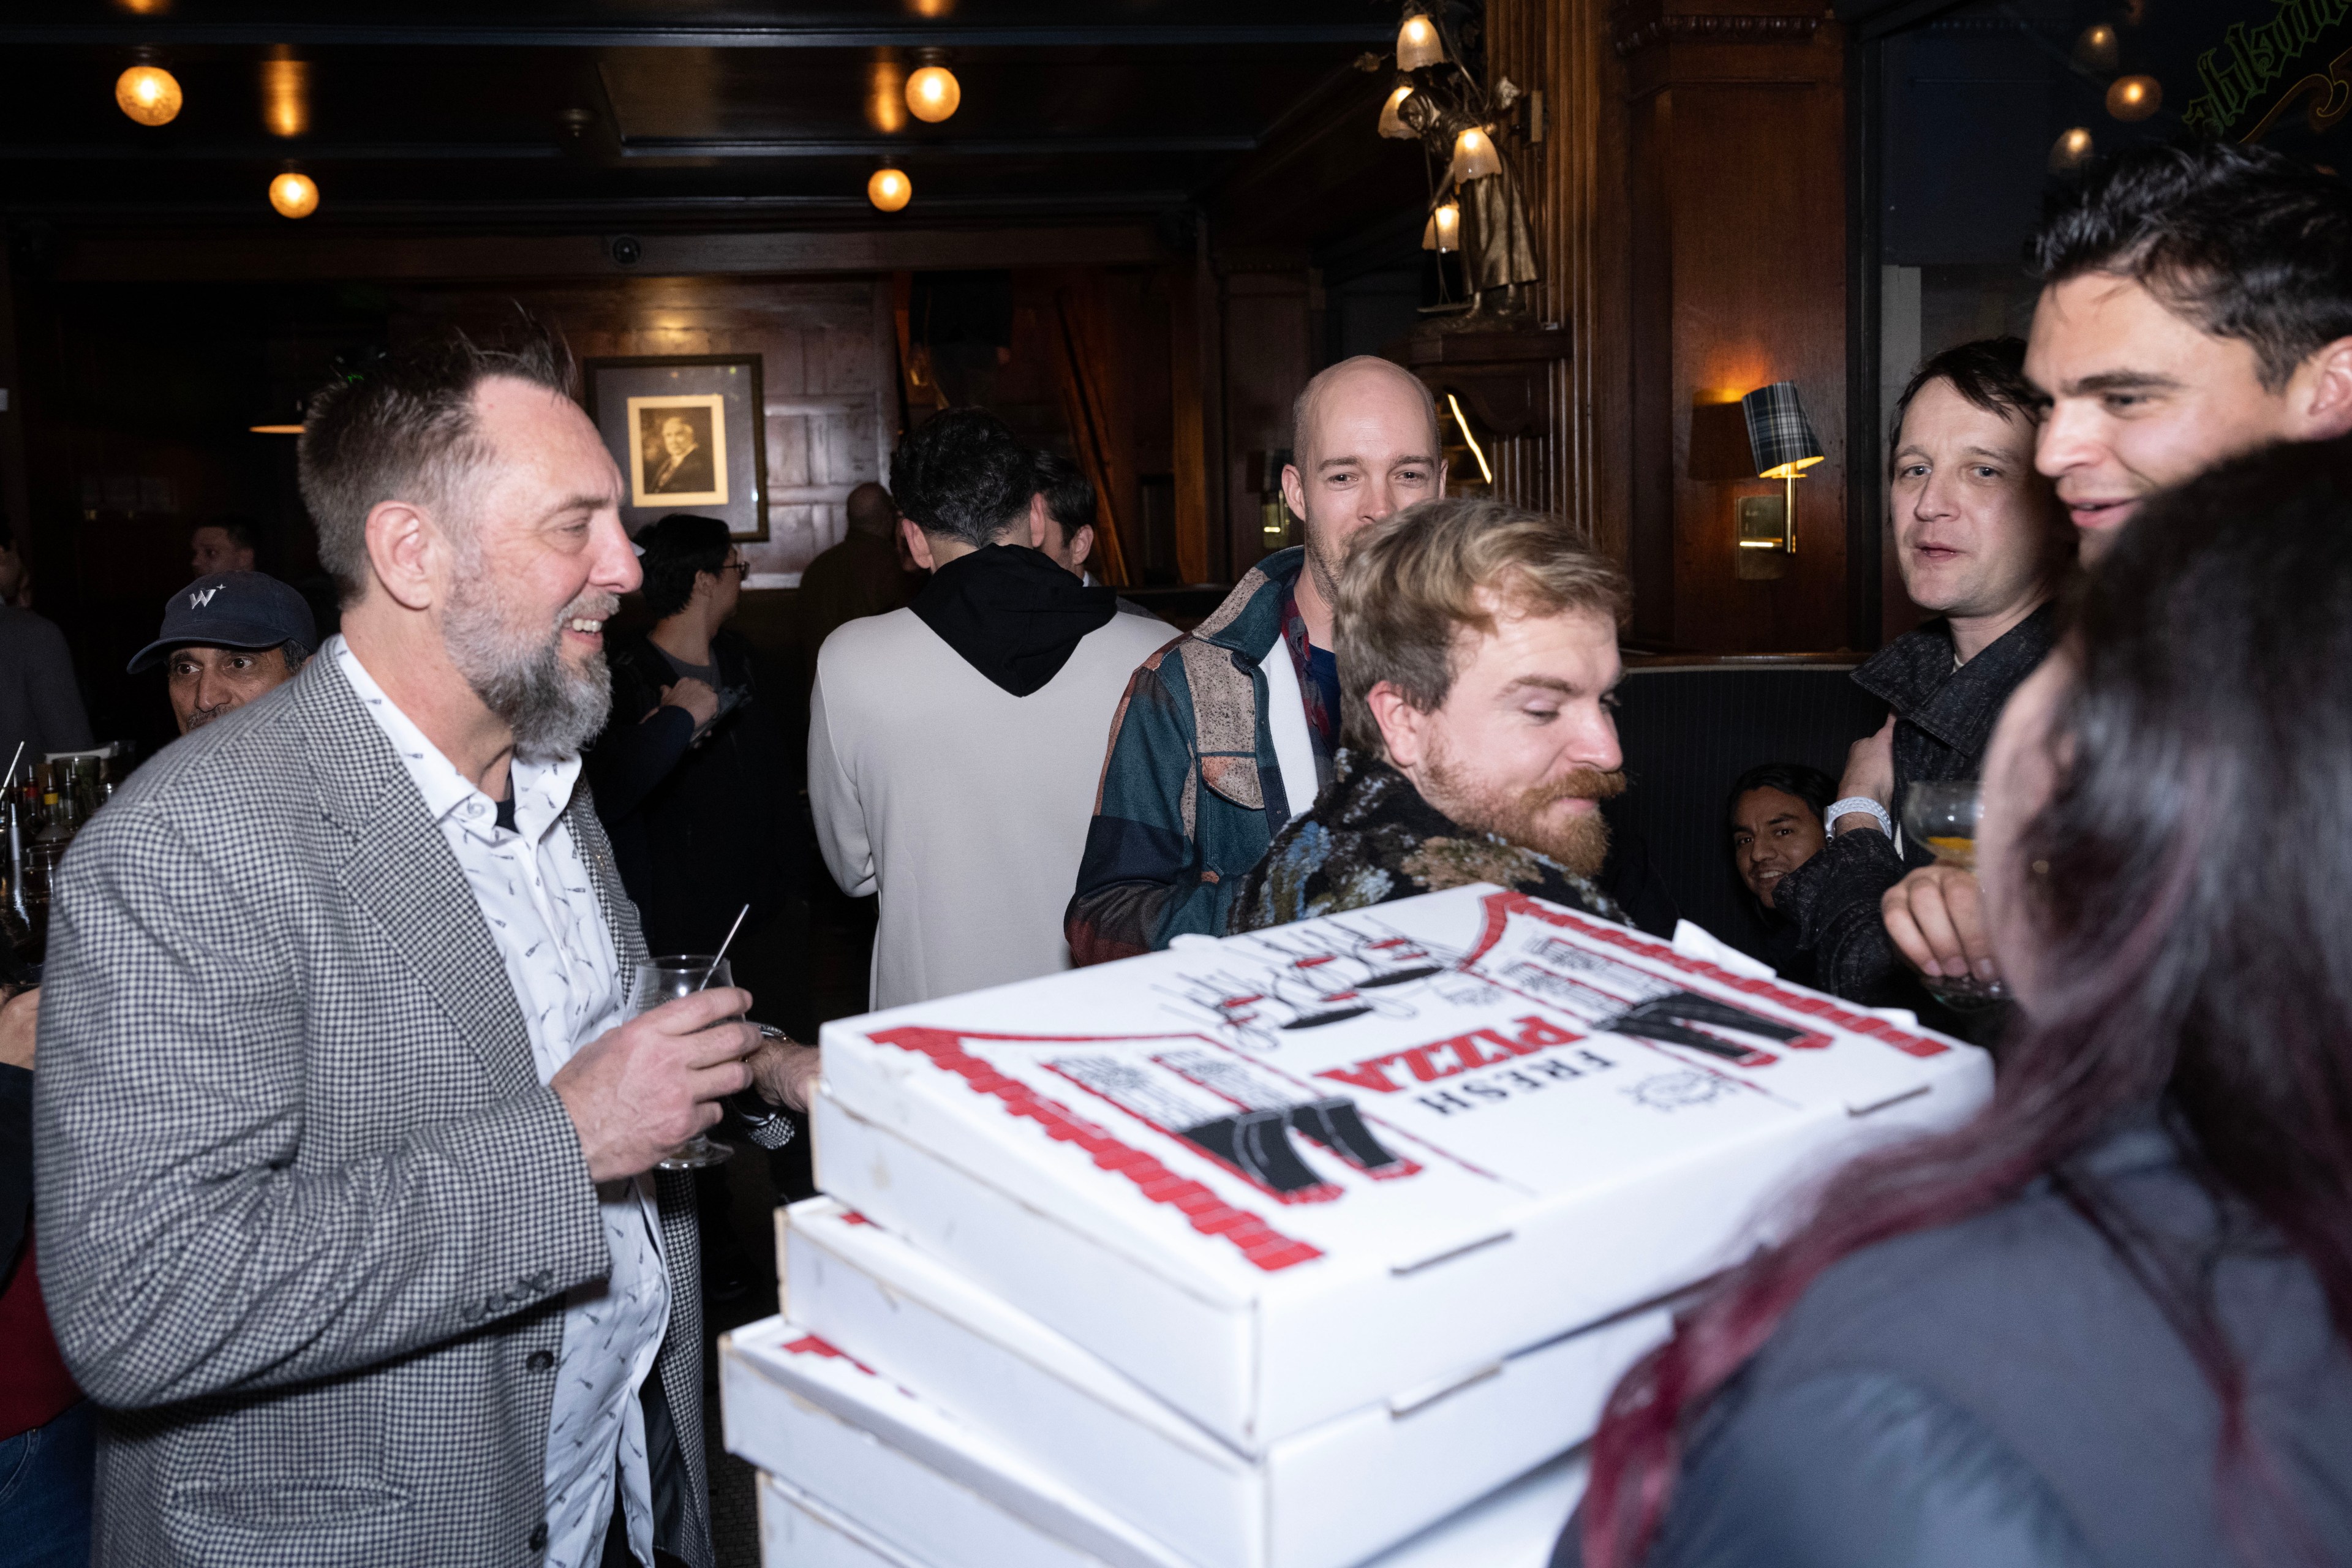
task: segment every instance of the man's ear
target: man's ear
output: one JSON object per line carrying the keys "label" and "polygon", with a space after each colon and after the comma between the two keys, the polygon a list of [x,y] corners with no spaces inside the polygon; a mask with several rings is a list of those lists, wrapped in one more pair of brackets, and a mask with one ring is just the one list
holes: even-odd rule
{"label": "man's ear", "polygon": [[1366,700],[1380,729],[1388,760],[1401,771],[1410,773],[1425,760],[1427,753],[1427,726],[1431,716],[1415,708],[1397,687],[1384,680],[1375,684],[1366,695]]}
{"label": "man's ear", "polygon": [[1307,516],[1307,509],[1303,476],[1296,464],[1285,465],[1280,479],[1280,488],[1283,498],[1292,516],[1303,522]]}
{"label": "man's ear", "polygon": [[1086,524],[1080,526],[1069,539],[1070,568],[1083,576],[1086,564],[1096,539],[1095,525]]}
{"label": "man's ear", "polygon": [[410,502],[394,500],[377,503],[367,515],[364,537],[372,572],[394,603],[408,610],[425,610],[440,599],[449,545],[438,527],[422,509]]}
{"label": "man's ear", "polygon": [[1043,551],[1053,524],[1042,492],[1031,496],[1027,515],[1027,544],[1029,548]]}
{"label": "man's ear", "polygon": [[927,572],[936,570],[935,563],[927,536],[913,521],[901,516],[898,525],[909,553],[918,567]]}
{"label": "man's ear", "polygon": [[2309,382],[2299,416],[2304,427],[2294,438],[2305,440],[2331,438],[2352,431],[2352,337],[2345,337],[2326,344],[2307,359],[2297,376]]}

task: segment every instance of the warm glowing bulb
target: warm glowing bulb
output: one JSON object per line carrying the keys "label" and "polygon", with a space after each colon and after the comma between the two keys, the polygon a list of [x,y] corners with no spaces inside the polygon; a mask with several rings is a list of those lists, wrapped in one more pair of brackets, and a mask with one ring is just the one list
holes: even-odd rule
{"label": "warm glowing bulb", "polygon": [[2114,28],[2106,24],[2098,24],[2088,27],[2078,37],[2073,51],[2074,60],[2087,69],[2098,74],[2113,73],[2118,67],[2118,37]]}
{"label": "warm glowing bulb", "polygon": [[2105,108],[2114,118],[2127,121],[2144,120],[2157,112],[2162,102],[2161,86],[2153,77],[2142,75],[2122,77],[2111,85],[2105,98]]}
{"label": "warm glowing bulb", "polygon": [[1457,204],[1450,201],[1435,207],[1425,226],[1421,248],[1447,252],[1459,250],[1460,209]]}
{"label": "warm glowing bulb", "polygon": [[319,191],[314,182],[307,176],[289,171],[274,178],[268,191],[270,204],[282,216],[299,220],[315,211],[319,204]]}
{"label": "warm glowing bulb", "polygon": [[1458,134],[1449,172],[1449,181],[1457,185],[1501,173],[1501,162],[1491,139],[1480,127],[1466,127]]}
{"label": "warm glowing bulb", "polygon": [[915,71],[907,80],[906,98],[908,110],[919,119],[934,123],[943,121],[954,114],[961,102],[960,83],[945,66],[929,65]]}
{"label": "warm glowing bulb", "polygon": [[306,134],[310,127],[308,63],[291,58],[273,58],[261,62],[263,120],[267,131],[281,138],[295,138]]}
{"label": "warm glowing bulb", "polygon": [[160,126],[172,121],[179,113],[184,102],[181,86],[169,72],[156,66],[140,65],[125,69],[118,79],[115,89],[116,101],[125,114],[142,125]]}
{"label": "warm glowing bulb", "polygon": [[911,197],[911,182],[906,174],[897,168],[885,168],[877,171],[868,180],[867,192],[869,200],[876,208],[885,212],[896,212],[905,208]]}
{"label": "warm glowing bulb", "polygon": [[1426,16],[1415,14],[1406,17],[1400,29],[1396,47],[1397,63],[1400,68],[1409,70],[1442,64],[1445,57],[1437,30]]}
{"label": "warm glowing bulb", "polygon": [[904,129],[907,122],[908,96],[904,67],[895,59],[885,58],[874,61],[869,68],[868,89],[866,103],[866,118],[871,129],[885,133],[895,133]]}
{"label": "warm glowing bulb", "polygon": [[1419,132],[1402,120],[1401,111],[1405,101],[1415,90],[1410,82],[1399,82],[1384,103],[1378,120],[1378,133],[1381,137],[1393,139],[1414,139]]}
{"label": "warm glowing bulb", "polygon": [[2089,160],[2094,149],[2094,138],[2086,127],[2074,127],[2063,132],[2053,144],[2048,161],[2050,173],[2063,174],[2077,171]]}

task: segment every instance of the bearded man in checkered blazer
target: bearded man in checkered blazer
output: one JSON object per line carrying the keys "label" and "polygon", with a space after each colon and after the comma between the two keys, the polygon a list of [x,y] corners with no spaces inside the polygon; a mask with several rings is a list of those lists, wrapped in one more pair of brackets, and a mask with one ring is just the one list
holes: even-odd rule
{"label": "bearded man in checkered blazer", "polygon": [[499,352],[457,339],[372,368],[314,398],[300,452],[304,494],[345,602],[344,627],[291,683],[169,747],[82,831],[59,872],[39,1034],[37,1221],[46,1298],[68,1367],[101,1410],[96,1559],[110,1565],[711,1564],[700,1404],[698,1267],[689,1178],[653,1167],[750,1086],[772,1103],[804,1105],[814,1052],[759,1042],[741,991],[713,990],[631,1018],[626,993],[644,946],[578,763],[610,704],[601,625],[640,575],[619,518],[620,474],[570,394],[570,356],[538,331]]}

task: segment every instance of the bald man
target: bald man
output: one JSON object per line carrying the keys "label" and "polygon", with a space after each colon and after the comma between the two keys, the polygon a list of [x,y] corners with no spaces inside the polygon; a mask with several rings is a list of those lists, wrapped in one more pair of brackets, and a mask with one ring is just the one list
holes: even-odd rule
{"label": "bald man", "polygon": [[1444,494],[1445,471],[1434,399],[1418,378],[1386,360],[1363,356],[1332,366],[1311,380],[1294,406],[1294,461],[1281,475],[1285,501],[1305,523],[1306,542],[1262,560],[1193,632],[1172,641],[1136,671],[1113,722],[1101,787],[1064,931],[1076,963],[1093,963],[1162,948],[1185,932],[1222,935],[1241,878],[1265,855],[1274,834],[1309,808],[1330,774],[1339,733],[1339,691],[1330,629],[1339,575],[1352,538],[1366,526],[1406,506]]}
{"label": "bald man", "polygon": [[870,480],[855,488],[845,500],[845,531],[843,540],[816,556],[803,573],[796,600],[806,679],[813,680],[817,653],[832,632],[849,621],[887,613],[909,604],[924,575],[912,568],[897,540],[898,513],[888,489]]}

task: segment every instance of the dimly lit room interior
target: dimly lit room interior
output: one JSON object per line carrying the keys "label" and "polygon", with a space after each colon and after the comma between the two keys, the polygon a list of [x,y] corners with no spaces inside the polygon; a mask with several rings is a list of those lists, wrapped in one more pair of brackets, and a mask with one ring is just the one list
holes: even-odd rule
{"label": "dimly lit room interior", "polygon": [[[1794,804],[1799,785],[1748,782],[1764,762],[1850,784],[1891,700],[1855,670],[1934,617],[1909,591],[1891,447],[1918,367],[1960,344],[2039,336],[2036,226],[2103,159],[2198,140],[2272,150],[2333,178],[2352,64],[2345,6],[2305,0],[840,0],[823,9],[739,0],[70,0],[0,18],[0,501],[21,573],[6,601],[61,632],[94,750],[32,747],[24,831],[66,825],[11,867],[12,898],[47,903],[68,836],[194,729],[153,663],[159,610],[220,563],[191,552],[209,533],[299,595],[322,640],[354,599],[322,552],[297,468],[323,388],[362,391],[426,344],[546,328],[577,361],[576,399],[613,459],[630,536],[679,510],[723,521],[733,627],[781,739],[761,810],[794,879],[735,972],[774,978],[754,1013],[802,1040],[888,1001],[888,855],[859,887],[841,874],[810,740],[844,699],[814,694],[831,619],[804,601],[803,574],[852,535],[853,503],[935,419],[974,409],[1086,482],[1096,511],[1086,575],[1170,639],[1219,632],[1266,563],[1314,540],[1286,490],[1311,379],[1365,355],[1407,372],[1436,418],[1444,490],[1550,517],[1624,582],[1605,867],[1592,875],[1628,922],[1664,941],[1685,922],[1747,955],[1796,951],[1723,815],[1759,791]],[[1168,1537],[945,1470],[1013,1510],[964,1558],[919,1530],[867,1535],[822,1479],[761,1491],[787,1458],[720,1420],[719,1352],[707,1342],[708,1564],[997,1562],[1339,1567],[1389,1556],[1284,1545],[1164,1547]],[[763,1155],[727,1124],[739,1159],[700,1174],[705,1341],[777,1311],[778,1205],[825,1189],[806,1138]],[[1182,1401],[1134,1421],[1176,1447],[1234,1440]],[[1215,773],[1204,726],[1181,804],[1186,848]],[[1915,1023],[1991,1044],[1932,984]],[[911,585],[928,524],[901,500],[890,532]],[[860,1238],[812,1226],[811,1267],[849,1268]],[[662,620],[635,593],[619,597],[615,636]],[[1097,770],[1090,868],[1120,767]],[[1293,1119],[1318,1159],[1365,1157]],[[1192,982],[1160,981],[1150,1005],[1178,1013]],[[1442,1546],[1423,1561],[1519,1564]]]}

